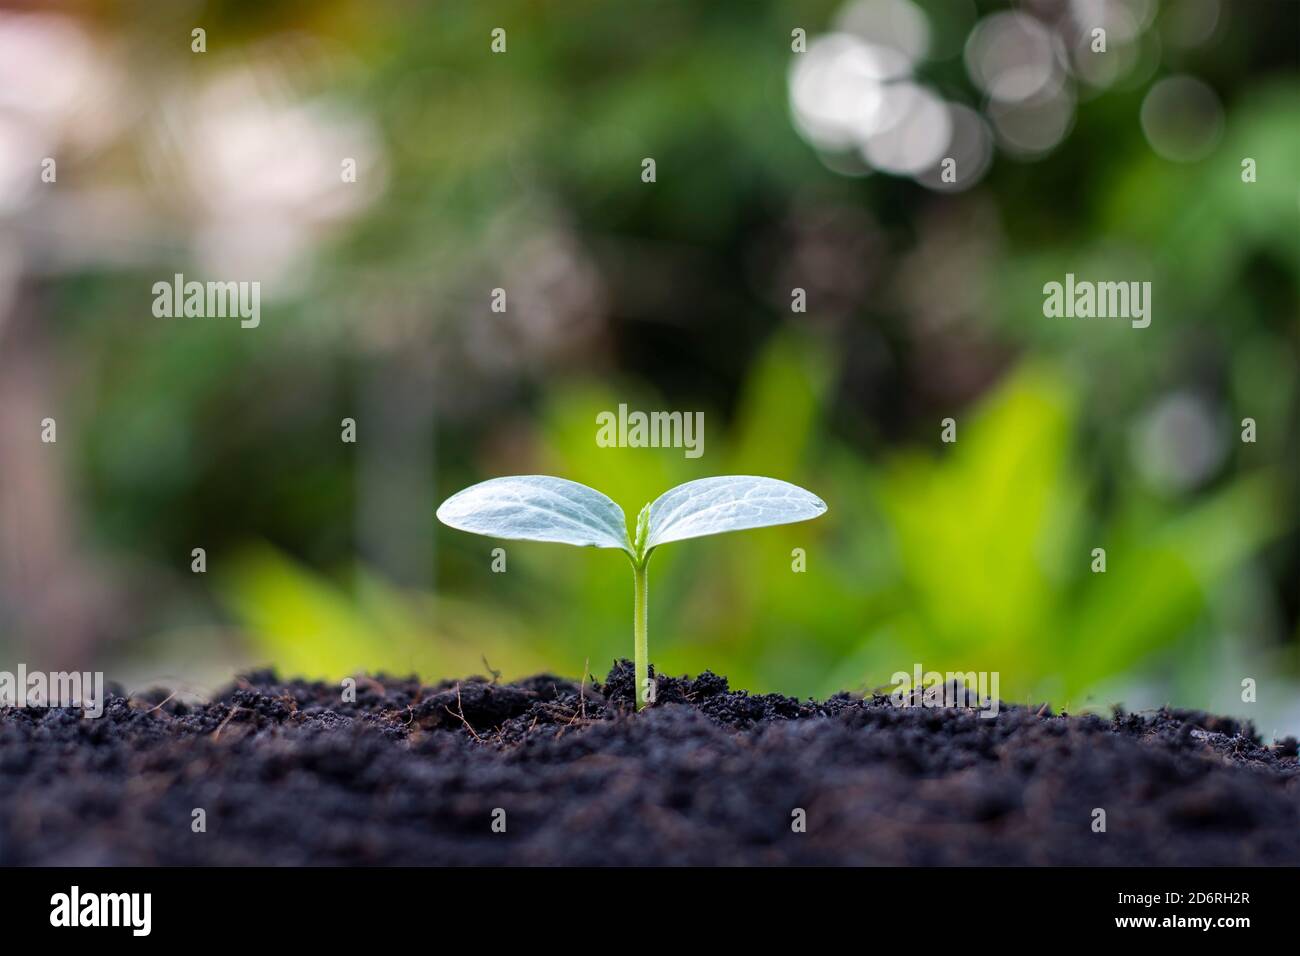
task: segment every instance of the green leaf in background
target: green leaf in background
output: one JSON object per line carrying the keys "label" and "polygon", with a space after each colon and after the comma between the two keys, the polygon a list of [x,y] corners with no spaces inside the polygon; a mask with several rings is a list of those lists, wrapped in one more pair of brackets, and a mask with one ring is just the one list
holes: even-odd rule
{"label": "green leaf in background", "polygon": [[360,572],[353,587],[347,588],[303,567],[268,547],[249,548],[234,561],[234,570],[223,578],[222,591],[228,605],[244,626],[254,661],[275,666],[281,673],[331,679],[358,672],[416,674],[426,679],[482,673],[486,663],[504,670],[507,678],[554,669],[557,660],[577,674],[583,661],[568,659],[545,641],[533,644],[515,614],[496,614],[489,605],[476,602],[459,602],[424,594],[406,594]]}

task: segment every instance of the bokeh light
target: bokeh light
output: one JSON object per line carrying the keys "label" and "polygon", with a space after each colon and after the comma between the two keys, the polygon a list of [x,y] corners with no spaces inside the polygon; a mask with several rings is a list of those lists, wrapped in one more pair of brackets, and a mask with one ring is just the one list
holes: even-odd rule
{"label": "bokeh light", "polygon": [[1151,147],[1162,158],[1177,162],[1194,162],[1203,158],[1213,151],[1222,134],[1224,122],[1222,107],[1216,94],[1207,84],[1192,76],[1179,75],[1164,78],[1153,85],[1143,100],[1141,108],[1141,126]]}

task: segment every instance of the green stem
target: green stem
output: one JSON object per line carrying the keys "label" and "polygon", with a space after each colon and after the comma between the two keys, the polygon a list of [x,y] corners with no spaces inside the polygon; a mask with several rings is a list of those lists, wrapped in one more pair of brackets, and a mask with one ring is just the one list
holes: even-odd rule
{"label": "green stem", "polygon": [[641,709],[647,704],[648,676],[648,557],[641,562],[633,564],[634,576],[634,648],[635,698],[637,711]]}

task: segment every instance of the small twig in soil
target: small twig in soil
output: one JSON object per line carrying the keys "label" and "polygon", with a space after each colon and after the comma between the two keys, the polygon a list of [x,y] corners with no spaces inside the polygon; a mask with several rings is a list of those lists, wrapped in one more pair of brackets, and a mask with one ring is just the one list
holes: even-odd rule
{"label": "small twig in soil", "polygon": [[586,719],[585,708],[585,680],[588,675],[589,665],[589,656],[584,661],[583,675],[581,680],[580,689],[580,710],[583,721]]}
{"label": "small twig in soil", "polygon": [[457,702],[458,706],[457,711],[452,711],[449,706],[444,705],[445,709],[460,720],[476,741],[481,743],[482,739],[477,733],[473,727],[463,714],[463,706],[459,681],[456,685]]}
{"label": "small twig in soil", "polygon": [[589,665],[589,657],[584,663],[583,675],[580,685],[580,707],[572,713],[564,729],[572,726],[576,722],[580,720],[585,722],[586,718],[585,709],[585,682],[586,672]]}
{"label": "small twig in soil", "polygon": [[387,698],[387,689],[384,684],[370,676],[365,674],[358,675],[358,680],[364,683],[378,694],[382,698]]}
{"label": "small twig in soil", "polygon": [[213,733],[212,739],[216,741],[226,726],[242,708],[238,706],[233,706],[230,711],[219,726]]}
{"label": "small twig in soil", "polygon": [[159,709],[176,696],[177,691],[174,691],[163,700],[145,712],[146,713],[152,713]]}

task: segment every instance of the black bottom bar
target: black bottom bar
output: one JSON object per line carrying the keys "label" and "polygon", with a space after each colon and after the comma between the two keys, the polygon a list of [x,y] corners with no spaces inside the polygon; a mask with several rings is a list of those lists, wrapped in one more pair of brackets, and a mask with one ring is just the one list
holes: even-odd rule
{"label": "black bottom bar", "polygon": [[[148,937],[185,945],[212,938],[267,943],[337,942],[420,927],[478,927],[487,941],[542,930],[609,933],[618,921],[629,921],[627,932],[634,936],[638,905],[648,925],[690,921],[725,934],[782,923],[801,931],[834,932],[843,923],[870,940],[881,934],[963,928],[954,941],[973,931],[1034,932],[1042,942],[1151,934],[1229,939],[1261,930],[1280,932],[1293,922],[1295,871],[1283,869],[1056,869],[656,870],[591,873],[493,869],[12,869],[0,871],[8,943],[34,936],[130,939],[147,926]],[[117,926],[70,925],[116,921]]]}

